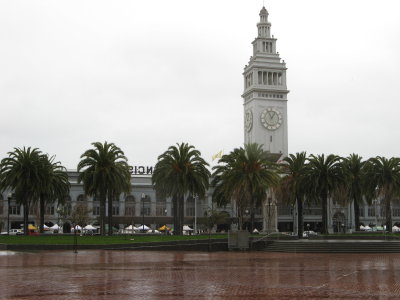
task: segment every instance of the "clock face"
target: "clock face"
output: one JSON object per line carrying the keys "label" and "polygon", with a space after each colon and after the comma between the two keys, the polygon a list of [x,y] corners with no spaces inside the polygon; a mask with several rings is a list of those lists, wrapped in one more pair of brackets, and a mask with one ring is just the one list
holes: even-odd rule
{"label": "clock face", "polygon": [[248,132],[252,129],[253,119],[252,111],[251,110],[247,110],[245,113],[245,128]]}
{"label": "clock face", "polygon": [[261,114],[261,122],[266,129],[270,130],[274,130],[278,129],[281,125],[283,120],[281,112],[276,109],[269,107],[264,110]]}

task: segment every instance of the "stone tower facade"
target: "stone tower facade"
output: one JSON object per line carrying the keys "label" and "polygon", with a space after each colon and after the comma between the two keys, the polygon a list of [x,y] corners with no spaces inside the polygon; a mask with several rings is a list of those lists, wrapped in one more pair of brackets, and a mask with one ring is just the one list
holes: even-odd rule
{"label": "stone tower facade", "polygon": [[[276,45],[277,40],[271,33],[271,24],[268,20],[268,11],[263,7],[260,12],[260,21],[257,23],[258,35],[252,43],[253,47],[253,56],[251,56],[248,65],[245,66],[243,74],[244,78],[244,91],[242,96],[244,101],[244,143],[256,143],[262,145],[263,149],[273,154],[272,157],[277,160],[288,155],[288,129],[287,106],[287,96],[288,92],[286,82],[286,65],[284,61],[281,61]],[[278,219],[276,202],[274,196],[270,190],[263,206],[263,231],[268,232],[272,232],[277,231]]]}
{"label": "stone tower facade", "polygon": [[257,143],[263,145],[264,150],[276,154],[281,154],[276,157],[288,156],[288,133],[287,110],[287,96],[288,92],[286,84],[286,65],[284,61],[281,61],[276,45],[277,40],[271,33],[271,24],[268,20],[268,11],[263,7],[259,15],[261,21],[257,24],[258,34],[252,43],[253,47],[253,56],[251,56],[248,65],[245,66],[243,74],[244,78],[244,91],[242,96],[244,100],[244,143]]}

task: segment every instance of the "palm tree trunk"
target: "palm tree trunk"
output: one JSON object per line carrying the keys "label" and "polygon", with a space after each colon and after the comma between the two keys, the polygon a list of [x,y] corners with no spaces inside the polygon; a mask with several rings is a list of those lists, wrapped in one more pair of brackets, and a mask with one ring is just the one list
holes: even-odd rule
{"label": "palm tree trunk", "polygon": [[174,230],[174,234],[179,226],[178,221],[178,204],[177,197],[176,195],[172,197],[173,207],[173,212],[172,210],[173,216]]}
{"label": "palm tree trunk", "polygon": [[185,209],[184,201],[184,197],[183,195],[181,199],[180,212],[180,233],[182,236],[183,232],[184,218],[184,207]]}
{"label": "palm tree trunk", "polygon": [[303,217],[303,204],[302,199],[298,199],[297,197],[296,203],[297,201],[297,205],[298,221],[297,227],[298,225],[298,236],[299,238],[303,238],[303,229],[304,227],[303,222],[304,224]]}
{"label": "palm tree trunk", "polygon": [[105,193],[101,193],[100,196],[100,234],[104,236],[105,234],[105,217],[106,199],[106,195]]}
{"label": "palm tree trunk", "polygon": [[386,222],[386,231],[391,232],[392,232],[392,218],[391,203],[391,199],[389,198],[385,198],[385,204]]}
{"label": "palm tree trunk", "polygon": [[238,218],[238,230],[243,230],[243,218],[244,212],[242,208],[240,207],[239,206],[237,210]]}
{"label": "palm tree trunk", "polygon": [[28,226],[29,210],[29,206],[27,203],[23,205],[24,213],[24,233],[25,235],[29,235]]}
{"label": "palm tree trunk", "polygon": [[254,229],[255,215],[255,213],[253,207],[251,208],[250,217],[250,233],[252,233]]}
{"label": "palm tree trunk", "polygon": [[328,197],[326,192],[324,192],[321,194],[322,210],[322,234],[328,234],[328,216],[327,205]]}
{"label": "palm tree trunk", "polygon": [[184,197],[183,195],[177,197],[177,211],[176,209],[177,217],[177,226],[174,225],[174,235],[182,235],[182,230],[184,218]]}
{"label": "palm tree trunk", "polygon": [[111,192],[108,195],[108,235],[112,236],[112,221],[113,217],[112,210],[113,205],[112,205],[113,200],[113,196]]}
{"label": "palm tree trunk", "polygon": [[358,198],[357,200],[356,197],[354,197],[353,202],[354,208],[355,226],[355,230],[358,231],[360,230],[360,210]]}
{"label": "palm tree trunk", "polygon": [[41,196],[39,200],[39,210],[40,218],[39,229],[40,233],[43,233],[44,231],[44,223],[45,205],[45,201],[43,196]]}

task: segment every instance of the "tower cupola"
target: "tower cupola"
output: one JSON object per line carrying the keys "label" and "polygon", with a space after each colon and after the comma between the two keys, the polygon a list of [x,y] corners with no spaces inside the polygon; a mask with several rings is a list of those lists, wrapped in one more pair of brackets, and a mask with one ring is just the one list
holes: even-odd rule
{"label": "tower cupola", "polygon": [[269,38],[271,37],[270,34],[271,23],[268,22],[268,12],[265,7],[263,7],[260,12],[259,17],[260,15],[260,21],[261,22],[257,23],[258,31],[258,37],[261,38]]}

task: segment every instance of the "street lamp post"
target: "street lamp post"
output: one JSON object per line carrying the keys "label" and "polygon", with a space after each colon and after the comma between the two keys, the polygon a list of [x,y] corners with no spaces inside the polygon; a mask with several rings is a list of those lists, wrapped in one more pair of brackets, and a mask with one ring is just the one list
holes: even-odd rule
{"label": "street lamp post", "polygon": [[12,195],[10,194],[9,193],[7,198],[8,202],[8,206],[7,221],[7,233],[9,236],[10,230],[10,206]]}
{"label": "street lamp post", "polygon": [[146,198],[145,192],[144,194],[143,192],[141,196],[142,202],[142,232],[144,232],[144,202]]}

